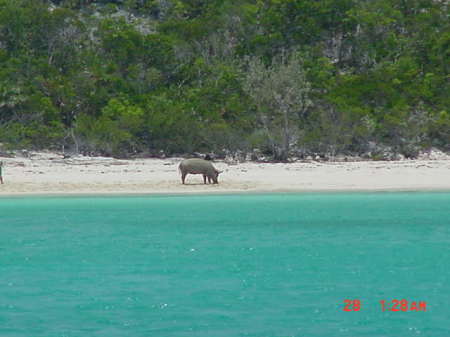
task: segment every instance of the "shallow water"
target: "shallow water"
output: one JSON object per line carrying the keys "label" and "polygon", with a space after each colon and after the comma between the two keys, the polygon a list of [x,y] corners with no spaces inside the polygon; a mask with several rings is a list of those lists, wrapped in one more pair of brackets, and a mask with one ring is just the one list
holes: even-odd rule
{"label": "shallow water", "polygon": [[[393,193],[311,194],[133,197],[0,198],[0,336],[16,337],[45,336],[118,336],[256,336],[450,336],[450,296],[450,193]],[[408,311],[382,311],[380,299],[390,303],[394,299],[408,299]],[[344,312],[344,299],[358,299],[362,303],[359,311]],[[426,311],[410,310],[412,301],[426,301]]]}

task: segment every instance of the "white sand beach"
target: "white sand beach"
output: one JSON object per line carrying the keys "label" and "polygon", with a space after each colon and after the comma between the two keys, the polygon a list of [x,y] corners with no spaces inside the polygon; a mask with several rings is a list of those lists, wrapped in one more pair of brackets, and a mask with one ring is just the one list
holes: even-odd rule
{"label": "white sand beach", "polygon": [[262,163],[250,162],[230,164],[223,161],[215,161],[214,165],[223,172],[219,177],[219,185],[204,185],[202,175],[187,175],[186,185],[182,185],[178,168],[181,158],[120,160],[111,158],[76,156],[64,159],[60,154],[41,152],[30,152],[27,156],[10,158],[0,157],[3,162],[3,174],[4,184],[0,186],[0,196],[24,195],[106,194],[153,194],[262,192],[356,191],[407,191],[450,190],[450,156],[443,154],[429,153],[416,160],[386,161],[355,161],[339,162],[299,161],[291,163]]}

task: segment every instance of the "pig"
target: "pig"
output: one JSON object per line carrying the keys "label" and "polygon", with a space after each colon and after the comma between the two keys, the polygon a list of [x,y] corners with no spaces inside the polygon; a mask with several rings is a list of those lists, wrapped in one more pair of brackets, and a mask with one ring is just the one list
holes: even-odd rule
{"label": "pig", "polygon": [[205,185],[208,178],[208,183],[211,183],[211,180],[214,184],[218,184],[218,175],[222,172],[213,167],[212,162],[202,159],[192,158],[194,159],[186,159],[181,162],[179,166],[179,170],[181,175],[182,184],[185,184],[185,179],[188,174],[202,174],[203,176],[204,183]]}

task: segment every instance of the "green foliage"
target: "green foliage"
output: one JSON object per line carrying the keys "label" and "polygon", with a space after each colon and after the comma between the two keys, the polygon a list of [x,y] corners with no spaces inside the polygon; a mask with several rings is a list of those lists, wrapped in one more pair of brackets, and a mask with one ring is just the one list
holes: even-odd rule
{"label": "green foliage", "polygon": [[112,98],[103,109],[101,115],[97,118],[83,114],[78,117],[75,131],[82,141],[82,150],[87,151],[99,151],[105,155],[121,155],[137,152],[138,148],[133,135],[142,130],[143,114],[142,109],[129,103],[127,99],[120,99]]}
{"label": "green foliage", "polygon": [[255,102],[260,119],[267,136],[272,146],[272,150],[276,159],[287,160],[291,144],[296,137],[298,132],[296,123],[306,115],[308,109],[312,103],[309,97],[311,88],[310,83],[306,80],[306,76],[303,67],[303,61],[298,53],[294,52],[288,55],[282,55],[278,58],[274,58],[271,64],[267,68],[259,58],[251,59],[248,65],[248,69],[245,81],[245,90],[248,94]]}
{"label": "green foliage", "polygon": [[[195,151],[250,150],[254,148],[277,155],[282,144],[284,158],[287,150],[323,154],[351,153],[368,154],[377,145],[412,157],[421,149],[432,146],[450,150],[449,88],[450,28],[446,1],[424,0],[323,0],[97,0],[0,0],[0,141],[12,147],[48,148],[68,148],[102,154],[124,156],[139,152],[181,153]],[[284,56],[295,54],[301,61],[301,66],[290,68],[275,67]],[[249,79],[264,75],[253,89],[248,88]],[[259,60],[259,67],[248,67],[248,60]],[[300,87],[308,89],[307,97],[301,94]],[[286,87],[299,89],[287,95]]]}

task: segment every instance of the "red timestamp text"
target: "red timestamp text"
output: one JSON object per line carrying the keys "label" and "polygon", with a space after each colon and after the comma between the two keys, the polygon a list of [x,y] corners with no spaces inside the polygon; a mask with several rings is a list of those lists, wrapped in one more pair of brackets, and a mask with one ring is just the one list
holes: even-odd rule
{"label": "red timestamp text", "polygon": [[427,303],[426,301],[409,301],[405,299],[400,300],[394,299],[389,302],[384,300],[380,300],[381,307],[382,311],[388,311],[397,312],[401,311],[405,312],[410,311],[426,311]]}
{"label": "red timestamp text", "polygon": [[349,300],[351,299],[346,299],[344,300],[345,306],[343,309],[343,311],[349,312],[354,311],[360,311],[361,309],[361,302],[359,299]]}
{"label": "red timestamp text", "polygon": [[[402,312],[415,311],[421,311],[425,312],[427,309],[427,301],[409,301],[405,299],[400,300],[394,299],[390,301],[382,300],[378,301],[380,302],[382,312],[388,311],[397,312],[404,311]],[[362,308],[362,301],[358,299],[344,299],[344,306],[343,311],[349,312],[356,311],[360,311]]]}

